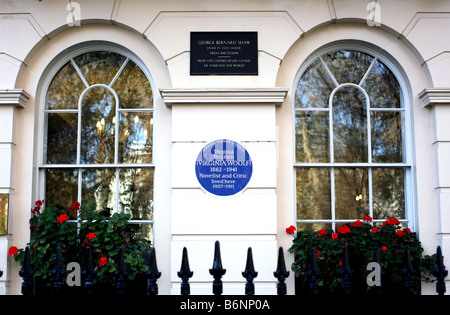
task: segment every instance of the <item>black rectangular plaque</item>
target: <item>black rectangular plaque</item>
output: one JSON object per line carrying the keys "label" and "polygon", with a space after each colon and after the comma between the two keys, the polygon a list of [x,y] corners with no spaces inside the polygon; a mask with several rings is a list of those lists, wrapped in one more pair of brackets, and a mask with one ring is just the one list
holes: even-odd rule
{"label": "black rectangular plaque", "polygon": [[190,75],[258,75],[258,55],[257,32],[191,32],[190,71]]}

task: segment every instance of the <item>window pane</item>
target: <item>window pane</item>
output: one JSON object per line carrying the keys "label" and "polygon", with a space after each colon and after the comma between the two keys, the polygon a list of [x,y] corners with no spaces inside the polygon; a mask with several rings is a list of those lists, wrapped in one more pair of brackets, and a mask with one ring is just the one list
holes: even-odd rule
{"label": "window pane", "polygon": [[334,150],[334,161],[346,163],[357,162],[367,162],[368,158],[367,153],[368,145],[367,138],[367,121],[366,100],[363,94],[358,88],[350,86],[345,86],[337,91],[333,99],[333,128]]}
{"label": "window pane", "polygon": [[384,163],[390,163],[403,162],[403,137],[402,126],[403,124],[402,113],[398,112],[379,112],[373,111],[371,114],[372,142],[372,156],[373,162]]}
{"label": "window pane", "polygon": [[383,219],[391,217],[395,217],[399,219],[405,218],[405,199],[404,182],[405,176],[403,168],[375,168],[372,170],[373,186],[373,219]]}
{"label": "window pane", "polygon": [[110,52],[103,51],[101,52],[90,52],[79,56],[73,59],[78,66],[89,84],[89,85],[98,84],[102,84],[109,85],[112,81],[118,71],[123,64],[126,59],[124,56]]}
{"label": "window pane", "polygon": [[296,135],[296,162],[307,162],[311,163],[316,162],[329,162],[329,116],[328,112],[318,111],[300,111],[295,113]]}
{"label": "window pane", "polygon": [[335,168],[335,203],[336,219],[356,219],[361,218],[365,215],[369,215],[369,200],[368,177],[368,169],[348,168]]}
{"label": "window pane", "polygon": [[331,223],[309,223],[299,222],[301,223],[297,223],[297,231],[310,230],[316,231],[320,231],[321,229],[326,230],[331,230],[332,228],[332,227]]}
{"label": "window pane", "polygon": [[401,108],[401,92],[399,83],[392,72],[381,62],[377,60],[365,80],[362,86],[369,95],[371,108]]}
{"label": "window pane", "polygon": [[57,207],[63,209],[70,209],[71,205],[78,200],[78,170],[74,169],[48,169],[45,171],[46,181],[46,186],[45,201],[48,206],[53,205],[53,203]]}
{"label": "window pane", "polygon": [[153,108],[153,101],[152,90],[149,82],[143,71],[133,62],[130,59],[113,86],[114,89],[119,96],[120,102],[120,107],[128,109],[131,108],[135,109],[138,108]]}
{"label": "window pane", "polygon": [[130,213],[133,220],[153,220],[153,174],[154,172],[152,168],[127,168],[120,170],[120,181],[119,210],[121,212]]}
{"label": "window pane", "polygon": [[114,163],[115,141],[115,107],[116,107],[114,95],[107,89],[103,87],[95,87],[87,91],[82,101],[81,136],[81,163],[96,163],[103,164]]}
{"label": "window pane", "polygon": [[136,238],[139,238],[147,241],[151,244],[154,244],[153,237],[153,224],[147,224],[143,223],[145,224],[132,224],[133,227],[135,227],[135,234]]}
{"label": "window pane", "polygon": [[70,62],[61,68],[52,80],[52,81],[47,92],[46,105],[46,109],[74,109],[78,108],[78,98],[82,92],[86,87],[83,83],[78,74],[73,67]]}
{"label": "window pane", "polygon": [[94,203],[96,211],[102,212],[105,216],[109,216],[115,210],[116,196],[116,182],[115,169],[84,169],[82,173],[82,204]]}
{"label": "window pane", "polygon": [[46,113],[47,121],[47,129],[46,146],[44,150],[45,154],[44,159],[44,163],[53,164],[69,164],[76,163],[77,151],[77,124],[78,118],[76,113]]}
{"label": "window pane", "polygon": [[7,235],[8,233],[8,220],[9,194],[7,193],[0,193],[0,235]]}
{"label": "window pane", "polygon": [[365,73],[369,67],[374,58],[373,57],[361,52],[341,50],[342,51],[337,51],[326,54],[322,57],[325,63],[332,73],[335,78],[339,84],[348,83],[352,83],[359,84]]}
{"label": "window pane", "polygon": [[314,63],[309,66],[303,75],[297,87],[295,101],[295,108],[327,108],[329,103],[329,97],[335,86],[333,82],[324,68],[320,60],[321,59],[316,59]]}
{"label": "window pane", "polygon": [[119,159],[119,163],[152,163],[153,135],[153,112],[135,113],[122,112],[120,114]]}
{"label": "window pane", "polygon": [[331,205],[330,170],[321,168],[299,168],[296,173],[297,179],[297,219],[331,219]]}

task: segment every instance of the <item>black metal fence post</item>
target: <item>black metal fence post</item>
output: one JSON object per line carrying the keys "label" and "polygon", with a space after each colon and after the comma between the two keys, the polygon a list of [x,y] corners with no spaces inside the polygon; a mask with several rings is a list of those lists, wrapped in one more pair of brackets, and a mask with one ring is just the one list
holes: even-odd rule
{"label": "black metal fence post", "polygon": [[53,274],[54,278],[52,283],[53,293],[53,294],[57,295],[61,294],[62,288],[63,290],[64,280],[64,276],[65,272],[63,268],[61,250],[61,246],[57,246],[57,251],[56,255],[55,266],[51,273]]}
{"label": "black metal fence post", "polygon": [[124,256],[123,249],[122,246],[119,250],[118,257],[117,269],[115,273],[117,277],[116,286],[116,294],[119,295],[125,295],[126,293],[127,286],[125,278],[128,273],[124,261]]}
{"label": "black metal fence post", "polygon": [[344,246],[342,250],[341,268],[340,268],[338,272],[342,280],[340,283],[340,286],[343,294],[351,294],[352,290],[351,289],[351,277],[352,271],[350,268],[349,260],[348,255],[348,250],[346,246]]}
{"label": "black metal fence post", "polygon": [[96,273],[94,270],[93,260],[92,255],[92,251],[89,245],[85,250],[85,264],[83,269],[82,272],[83,279],[82,284],[85,291],[85,294],[89,295],[93,294],[94,280]]}
{"label": "black metal fence post", "polygon": [[182,261],[180,271],[177,273],[178,277],[182,279],[181,287],[180,290],[180,294],[183,295],[189,295],[190,293],[190,289],[189,278],[193,277],[193,272],[191,271],[189,266],[188,255],[186,247],[184,247],[183,250],[182,257]]}
{"label": "black metal fence post", "polygon": [[319,293],[318,290],[319,285],[318,284],[321,273],[318,269],[316,257],[316,252],[315,248],[311,248],[309,261],[309,265],[308,269],[306,273],[306,277],[308,281],[309,294],[313,295],[317,295]]}
{"label": "black metal fence post", "polygon": [[23,295],[33,295],[33,279],[34,271],[31,264],[30,249],[28,246],[25,249],[25,251],[24,258],[22,267],[19,272],[19,276],[23,278],[22,286],[21,291]]}
{"label": "black metal fence post", "polygon": [[403,276],[403,283],[404,293],[407,295],[413,295],[415,294],[414,285],[413,275],[415,271],[412,266],[412,264],[410,256],[410,250],[409,246],[406,245],[404,248],[403,265],[401,272]]}
{"label": "black metal fence post", "polygon": [[290,272],[286,270],[285,260],[284,257],[283,248],[279,246],[279,252],[278,257],[277,268],[275,272],[274,271],[274,276],[278,279],[277,290],[277,294],[280,295],[286,295],[287,293],[287,287],[285,281],[285,279],[289,276]]}
{"label": "black metal fence post", "polygon": [[223,269],[221,259],[220,249],[220,245],[219,241],[216,241],[215,244],[213,267],[209,270],[210,274],[212,275],[214,279],[213,284],[213,294],[216,295],[221,295],[223,292],[223,284],[221,278],[226,272],[226,269]]}
{"label": "black metal fence post", "polygon": [[156,295],[158,294],[158,290],[157,279],[159,279],[161,275],[161,271],[160,273],[157,266],[156,253],[155,249],[153,246],[150,251],[150,261],[149,270],[145,273],[149,280],[148,291],[149,296],[150,295]]}
{"label": "black metal fence post", "polygon": [[256,272],[254,267],[252,251],[251,247],[249,247],[247,253],[247,257],[246,266],[244,272],[242,272],[243,277],[247,280],[245,288],[245,294],[248,295],[254,295],[255,293],[255,287],[253,281],[253,279],[257,277],[258,273],[259,272]]}
{"label": "black metal fence post", "polygon": [[437,249],[435,268],[432,273],[437,279],[436,288],[438,295],[444,295],[446,291],[445,278],[448,274],[448,272],[445,268],[443,261],[442,251],[440,246],[438,246]]}

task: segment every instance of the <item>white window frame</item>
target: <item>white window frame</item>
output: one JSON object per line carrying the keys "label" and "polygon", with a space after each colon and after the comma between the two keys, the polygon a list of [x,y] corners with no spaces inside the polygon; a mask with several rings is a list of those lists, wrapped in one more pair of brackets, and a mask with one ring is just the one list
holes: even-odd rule
{"label": "white window frame", "polygon": [[[131,52],[120,47],[112,45],[100,44],[95,43],[74,50],[63,57],[61,57],[52,65],[50,70],[46,75],[42,85],[39,101],[38,118],[38,143],[36,153],[37,159],[36,182],[35,194],[36,198],[41,200],[45,198],[45,173],[47,169],[66,169],[78,170],[78,201],[81,202],[82,180],[82,169],[99,169],[104,168],[115,169],[116,182],[115,201],[115,211],[118,211],[118,200],[119,196],[118,189],[118,178],[120,169],[129,168],[152,168],[154,178],[156,173],[155,168],[154,159],[153,157],[152,163],[129,163],[131,164],[118,163],[118,133],[119,123],[115,124],[115,144],[114,163],[110,164],[80,164],[80,152],[81,104],[84,94],[91,89],[97,87],[104,87],[114,95],[116,103],[116,118],[120,112],[152,112],[155,118],[155,86],[149,71],[142,61]],[[46,125],[45,116],[48,113],[78,113],[77,156],[75,164],[48,164],[44,163],[44,153]],[[119,76],[125,66],[129,60],[135,63],[144,73],[149,83],[152,90],[153,104],[152,108],[127,109],[120,109],[118,95],[111,87]],[[68,62],[71,62],[84,84],[86,88],[80,95],[77,109],[46,109],[46,98],[47,92],[52,80],[59,70]],[[124,62],[113,79],[109,84],[95,84],[89,85],[73,59],[83,54],[97,51],[106,51],[122,55],[126,58]],[[152,230],[153,232],[152,238],[154,244],[155,230],[154,214],[155,208],[153,205],[153,217],[151,220],[129,220],[128,223],[133,224],[149,224],[153,226]],[[156,203],[155,187],[153,185],[153,204]],[[154,157],[155,150],[154,142],[153,140],[152,155]]]}
{"label": "white window frame", "polygon": [[[336,224],[343,224],[353,222],[353,219],[342,219],[340,220],[335,218],[335,201],[334,168],[367,168],[369,176],[368,182],[369,194],[369,214],[373,219],[372,184],[372,168],[381,167],[385,168],[392,167],[402,167],[405,171],[404,187],[405,201],[405,219],[400,220],[401,223],[407,225],[410,229],[415,230],[415,192],[413,158],[412,150],[413,146],[412,129],[411,99],[407,83],[399,69],[391,60],[377,51],[363,46],[352,44],[340,44],[321,49],[317,51],[305,61],[298,71],[293,89],[295,91],[306,69],[315,61],[319,58],[335,86],[329,98],[328,108],[295,108],[295,101],[292,106],[293,110],[292,120],[293,134],[296,134],[295,119],[296,113],[302,111],[329,111],[329,129],[330,141],[329,145],[330,155],[330,163],[317,163],[297,162],[296,157],[296,137],[293,137],[293,158],[294,186],[296,187],[297,180],[296,171],[300,168],[325,168],[330,170],[331,219],[306,219],[300,220],[297,216],[298,211],[297,206],[297,191],[295,187],[294,189],[294,207],[296,223],[324,223],[331,224],[331,229],[336,230]],[[333,97],[338,90],[346,86],[351,86],[356,88],[363,93],[366,99],[368,120],[367,126],[368,130],[368,149],[371,149],[370,115],[371,111],[379,111],[404,112],[403,141],[405,160],[403,163],[372,163],[372,159],[371,150],[368,153],[368,162],[364,163],[333,163],[334,154],[332,136],[333,129],[332,110],[332,103]],[[370,99],[367,93],[361,86],[377,59],[380,61],[393,73],[399,84],[401,97],[400,102],[401,108],[370,108]],[[374,59],[358,84],[346,82],[347,83],[338,83],[329,69],[320,57],[327,53],[340,50],[350,50],[357,51],[371,55]],[[378,219],[373,222],[383,222],[385,219]]]}

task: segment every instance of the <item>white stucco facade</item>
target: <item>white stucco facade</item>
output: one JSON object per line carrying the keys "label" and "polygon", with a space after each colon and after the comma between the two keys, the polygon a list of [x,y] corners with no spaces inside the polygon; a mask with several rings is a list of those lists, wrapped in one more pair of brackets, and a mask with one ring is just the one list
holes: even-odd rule
{"label": "white stucco facade", "polygon": [[[141,61],[150,74],[154,98],[154,166],[154,238],[161,277],[158,281],[160,294],[178,294],[181,280],[177,277],[183,246],[188,248],[191,269],[195,272],[190,286],[193,294],[209,294],[214,241],[220,240],[225,274],[224,294],[242,294],[244,280],[241,274],[245,266],[247,248],[251,246],[258,276],[255,280],[257,293],[276,294],[274,273],[279,246],[284,248],[288,267],[294,258],[287,251],[293,239],[284,229],[296,223],[295,201],[293,101],[297,82],[305,64],[320,51],[332,47],[355,47],[375,52],[395,67],[402,81],[407,107],[410,130],[406,131],[411,154],[412,186],[407,193],[410,203],[410,226],[417,231],[426,253],[433,254],[439,244],[445,257],[450,257],[450,168],[450,127],[446,124],[450,117],[450,1],[396,1],[378,0],[374,26],[368,1],[345,0],[209,1],[205,0],[133,1],[117,0],[86,1],[26,0],[14,1],[0,0],[0,193],[9,193],[8,235],[0,236],[0,269],[4,272],[0,280],[0,294],[20,294],[19,265],[7,257],[9,245],[24,247],[29,239],[29,210],[40,195],[36,171],[42,151],[42,112],[45,95],[44,88],[56,64],[67,55],[92,46],[102,46],[128,52]],[[258,75],[190,75],[190,33],[195,31],[256,31],[258,35]],[[196,157],[206,143],[223,137],[244,144],[254,163],[252,179],[244,192],[232,198],[219,198],[204,193],[195,177],[194,164]],[[293,272],[287,280],[288,294],[294,294]],[[435,294],[434,286],[424,285],[423,294]]]}

